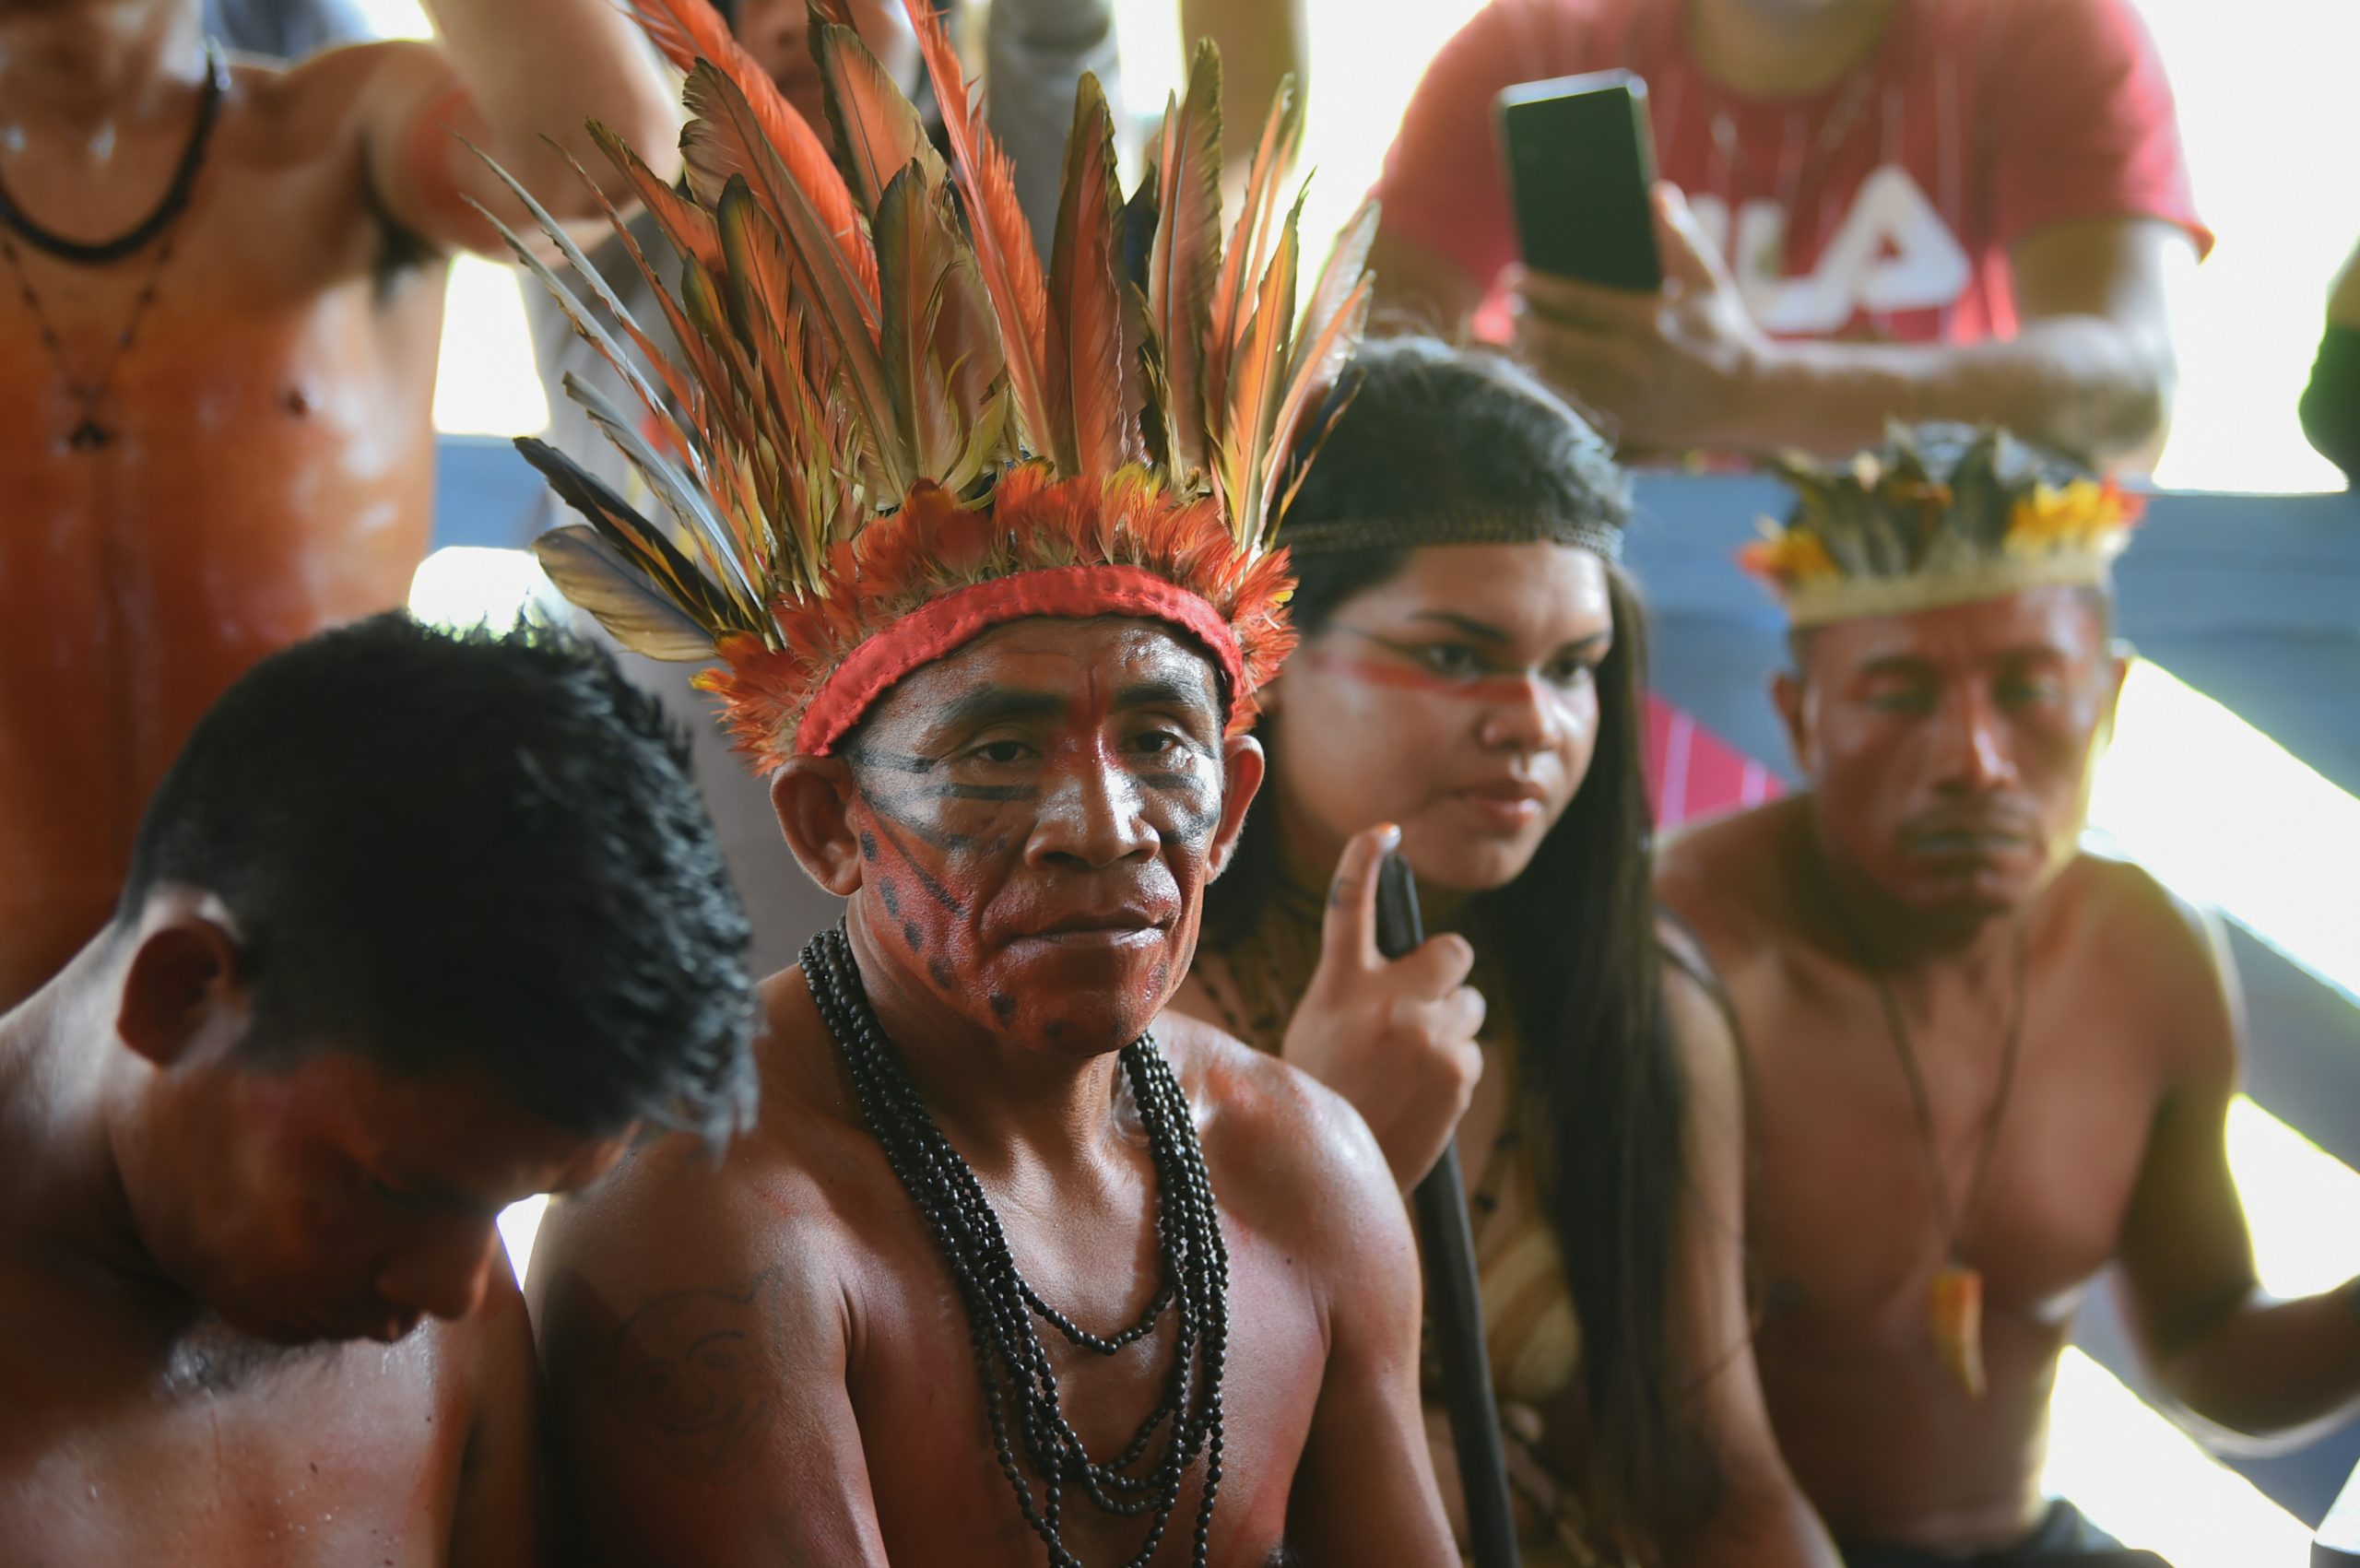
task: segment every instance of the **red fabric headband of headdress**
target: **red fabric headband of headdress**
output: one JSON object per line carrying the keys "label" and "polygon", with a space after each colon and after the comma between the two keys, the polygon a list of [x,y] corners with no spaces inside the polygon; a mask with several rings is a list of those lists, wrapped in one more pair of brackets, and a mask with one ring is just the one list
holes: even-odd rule
{"label": "red fabric headband of headdress", "polygon": [[1196,637],[1221,666],[1224,702],[1233,712],[1248,690],[1243,655],[1232,629],[1206,599],[1144,569],[1127,565],[1099,564],[1035,569],[967,586],[930,601],[861,643],[815,693],[797,727],[795,749],[805,755],[825,756],[887,690],[916,668],[946,655],[993,627],[1031,617],[1070,619],[1125,616],[1162,620]]}

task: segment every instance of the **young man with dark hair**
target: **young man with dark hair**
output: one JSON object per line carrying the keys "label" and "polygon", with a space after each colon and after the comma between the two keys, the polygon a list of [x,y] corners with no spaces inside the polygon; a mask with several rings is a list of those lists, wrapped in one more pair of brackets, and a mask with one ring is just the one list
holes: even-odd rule
{"label": "young man with dark hair", "polygon": [[596,1181],[640,1129],[677,1126],[718,1141],[747,1119],[754,1097],[745,925],[684,768],[685,744],[604,656],[541,633],[453,638],[389,614],[314,639],[259,664],[201,722],[151,803],[114,920],[51,983],[0,1024],[0,1561],[71,1568],[169,1562],[196,1568],[522,1565],[537,1561],[532,1361],[526,1320],[494,1222],[506,1203]]}
{"label": "young man with dark hair", "polygon": [[1695,830],[1664,850],[1658,892],[1695,929],[1723,978],[1750,1067],[1751,1247],[1762,1272],[1761,1382],[1789,1470],[1857,1568],[2034,1562],[2119,1549],[2038,1484],[2050,1394],[2078,1306],[2100,1271],[2114,1267],[2131,1328],[2156,1386],[2201,1420],[2239,1434],[2289,1436],[2326,1426],[2360,1406],[2360,1321],[2352,1287],[2283,1303],[2262,1296],[2224,1142],[2243,1030],[2236,980],[2216,924],[2135,867],[2081,849],[2094,760],[2108,736],[2127,663],[2109,641],[2110,560],[2128,540],[2133,500],[2002,436],[1948,427],[1916,431],[1833,469],[1789,467],[1800,499],[1786,528],[1750,558],[1786,600],[1796,655],[1775,692],[1809,791]]}

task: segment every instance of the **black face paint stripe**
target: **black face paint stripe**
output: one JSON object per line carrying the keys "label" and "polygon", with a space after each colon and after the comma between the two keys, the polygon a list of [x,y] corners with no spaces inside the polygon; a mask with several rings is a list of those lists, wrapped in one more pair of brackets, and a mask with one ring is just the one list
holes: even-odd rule
{"label": "black face paint stripe", "polygon": [[891,846],[916,878],[924,890],[945,910],[955,913],[962,912],[962,904],[912,855],[906,846],[880,821],[878,827],[887,844]]}

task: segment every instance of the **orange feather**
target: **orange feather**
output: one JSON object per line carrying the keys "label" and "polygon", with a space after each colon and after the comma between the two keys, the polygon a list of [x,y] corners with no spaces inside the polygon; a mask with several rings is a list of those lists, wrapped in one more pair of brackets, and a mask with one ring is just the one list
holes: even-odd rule
{"label": "orange feather", "polygon": [[[685,97],[696,117],[683,139],[683,149],[693,160],[703,134],[726,135],[730,147],[742,148],[751,171],[738,171],[783,231],[813,290],[813,313],[824,326],[851,403],[866,427],[885,483],[898,496],[912,478],[891,435],[893,429],[892,404],[877,343],[874,285],[867,295],[842,266],[822,217],[812,206],[797,178],[780,164],[752,130],[744,96],[708,61],[699,61],[690,73]],[[856,235],[861,253],[875,264],[866,235]],[[843,188],[832,165],[826,172]]]}
{"label": "orange feather", "polygon": [[1045,451],[1048,425],[1043,351],[1047,309],[1038,253],[1015,193],[1011,167],[1002,148],[976,116],[964,75],[944,24],[929,0],[904,0],[940,110],[981,279],[997,319],[1022,443],[1032,451]]}
{"label": "orange feather", "polygon": [[939,184],[949,177],[919,116],[900,88],[851,27],[821,24],[811,34],[811,52],[825,81],[827,113],[836,138],[839,163],[856,197],[873,220],[887,184],[914,159],[927,166],[930,184]]}
{"label": "orange feather", "polygon": [[[629,0],[643,29],[682,73],[690,73],[701,57],[734,84],[748,107],[753,123],[820,215],[823,226],[843,249],[845,263],[873,302],[877,290],[873,257],[869,256],[854,202],[823,142],[779,89],[773,78],[754,60],[707,0]],[[718,200],[719,179],[710,190],[698,193],[709,206]]]}
{"label": "orange feather", "polygon": [[1209,408],[1220,408],[1227,395],[1226,357],[1234,350],[1254,283],[1268,261],[1270,225],[1278,206],[1279,191],[1292,166],[1302,130],[1302,108],[1290,77],[1281,79],[1252,160],[1240,214],[1231,235],[1211,299],[1206,396]]}
{"label": "orange feather", "polygon": [[1208,356],[1221,350],[1209,341],[1210,301],[1219,265],[1221,216],[1221,72],[1218,51],[1208,41],[1200,43],[1190,66],[1186,100],[1167,107],[1158,173],[1158,223],[1150,257],[1148,292],[1150,320],[1159,343],[1169,461],[1176,478],[1186,485],[1209,464],[1206,393]]}
{"label": "orange feather", "polygon": [[1102,88],[1093,75],[1081,77],[1068,149],[1048,292],[1055,303],[1047,331],[1048,403],[1053,452],[1061,469],[1069,473],[1105,475],[1145,455],[1127,398],[1125,315],[1115,249],[1120,202],[1115,179],[1113,120]]}

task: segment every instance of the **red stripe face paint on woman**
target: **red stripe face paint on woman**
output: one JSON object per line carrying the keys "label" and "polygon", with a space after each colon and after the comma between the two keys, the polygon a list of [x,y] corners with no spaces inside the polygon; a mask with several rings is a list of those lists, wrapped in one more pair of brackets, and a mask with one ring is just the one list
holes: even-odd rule
{"label": "red stripe face paint on woman", "polygon": [[1186,639],[1151,621],[1109,618],[1091,620],[1032,619],[1002,626],[902,680],[841,749],[856,788],[847,822],[857,836],[861,866],[850,915],[891,984],[981,1029],[1063,1054],[1092,1055],[1118,1048],[1143,1032],[1180,983],[1194,953],[1205,885],[1226,860],[1262,769],[1251,740],[1226,740],[1214,666]]}
{"label": "red stripe face paint on woman", "polygon": [[1379,821],[1401,823],[1404,850],[1423,882],[1468,892],[1503,886],[1522,871],[1571,802],[1588,768],[1598,725],[1596,671],[1612,646],[1614,629],[1606,568],[1595,554],[1553,543],[1424,547],[1411,551],[1398,572],[1341,602],[1324,630],[1297,651],[1267,696],[1285,756],[1278,787],[1287,842],[1311,864],[1329,864],[1351,832]]}

